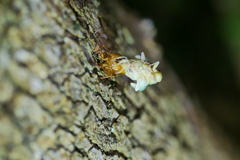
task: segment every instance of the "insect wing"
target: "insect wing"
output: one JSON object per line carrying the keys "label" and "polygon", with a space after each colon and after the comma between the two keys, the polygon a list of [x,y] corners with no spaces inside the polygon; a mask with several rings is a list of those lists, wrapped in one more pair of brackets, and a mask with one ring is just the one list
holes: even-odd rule
{"label": "insect wing", "polygon": [[137,81],[137,83],[135,87],[135,91],[142,91],[147,87],[148,83],[146,80],[142,79],[141,79]]}

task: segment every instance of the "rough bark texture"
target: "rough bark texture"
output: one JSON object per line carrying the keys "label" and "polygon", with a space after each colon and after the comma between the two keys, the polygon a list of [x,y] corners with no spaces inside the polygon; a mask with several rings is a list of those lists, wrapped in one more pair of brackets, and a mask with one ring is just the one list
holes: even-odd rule
{"label": "rough bark texture", "polygon": [[[192,106],[176,79],[167,65],[162,65],[164,80],[158,85],[151,86],[142,92],[136,92],[129,86],[128,79],[120,78],[113,80],[99,80],[98,77],[103,74],[94,63],[92,56],[92,51],[96,45],[103,45],[111,48],[115,51],[131,58],[141,51],[145,51],[148,58],[153,61],[160,60],[161,54],[159,47],[153,40],[155,32],[151,22],[144,20],[140,20],[123,10],[119,4],[104,0],[100,1],[94,0],[72,0],[68,1],[46,0],[27,0],[23,1],[1,0],[0,5],[0,37],[0,132],[0,159],[7,160],[70,159],[74,160],[81,159],[117,159],[148,160],[152,159],[159,160],[192,160],[211,159],[226,160],[231,158],[226,152],[220,152],[214,145],[211,138],[199,131],[199,127],[194,115]],[[201,123],[207,128],[206,123]]]}

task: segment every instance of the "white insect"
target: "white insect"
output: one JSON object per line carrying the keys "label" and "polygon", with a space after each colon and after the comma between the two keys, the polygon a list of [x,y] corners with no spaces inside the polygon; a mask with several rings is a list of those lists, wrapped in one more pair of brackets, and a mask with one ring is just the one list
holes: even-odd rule
{"label": "white insect", "polygon": [[[131,85],[135,90],[136,91],[142,91],[149,85],[155,84],[161,81],[162,79],[162,74],[156,69],[160,62],[158,61],[152,64],[146,61],[146,58],[144,52],[142,52],[141,55],[134,56],[137,58],[135,59],[129,59],[126,57],[116,53],[111,53],[111,50],[105,47],[98,47],[95,51],[99,56],[99,58],[104,62],[102,62],[98,64],[101,69],[105,72],[106,76],[101,78],[112,78],[118,75],[120,75],[124,74],[128,77],[134,81],[136,81],[135,83],[131,83]],[[108,49],[108,52],[104,51]]]}
{"label": "white insect", "polygon": [[142,91],[149,85],[155,84],[161,81],[162,79],[162,74],[156,69],[160,62],[158,61],[152,64],[151,65],[148,61],[147,63],[144,52],[142,52],[140,57],[140,55],[134,56],[137,58],[135,59],[129,59],[127,64],[126,62],[121,65],[124,66],[125,71],[125,75],[136,82],[137,83],[131,83],[131,85],[135,90],[136,91]]}

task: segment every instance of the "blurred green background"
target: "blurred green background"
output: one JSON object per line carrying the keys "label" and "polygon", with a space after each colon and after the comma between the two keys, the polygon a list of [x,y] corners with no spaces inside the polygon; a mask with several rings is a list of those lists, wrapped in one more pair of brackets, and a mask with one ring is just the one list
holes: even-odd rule
{"label": "blurred green background", "polygon": [[141,17],[152,19],[158,31],[156,39],[164,48],[164,57],[171,65],[179,76],[182,82],[186,87],[189,94],[193,99],[197,99],[208,115],[223,128],[232,139],[240,144],[240,0],[123,0],[126,6],[137,13]]}

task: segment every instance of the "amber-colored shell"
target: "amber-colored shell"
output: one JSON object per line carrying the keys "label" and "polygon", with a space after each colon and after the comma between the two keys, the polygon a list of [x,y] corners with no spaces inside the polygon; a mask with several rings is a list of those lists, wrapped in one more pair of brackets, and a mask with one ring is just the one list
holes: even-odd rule
{"label": "amber-colored shell", "polygon": [[121,55],[116,53],[111,53],[111,49],[107,48],[108,47],[99,46],[93,51],[98,54],[98,58],[103,62],[99,63],[98,62],[98,66],[103,70],[106,75],[107,76],[101,77],[101,79],[108,78],[112,79],[113,78],[118,75],[126,74],[125,73],[125,72],[121,65],[120,65],[119,61],[125,58]]}

